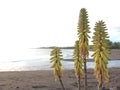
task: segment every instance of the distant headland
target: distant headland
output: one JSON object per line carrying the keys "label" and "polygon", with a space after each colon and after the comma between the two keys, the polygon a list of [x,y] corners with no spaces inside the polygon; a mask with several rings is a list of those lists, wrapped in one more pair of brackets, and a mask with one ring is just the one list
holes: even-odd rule
{"label": "distant headland", "polygon": [[[36,49],[52,49],[56,46],[52,46],[50,47],[39,47]],[[74,47],[72,46],[70,47],[58,47],[61,49],[74,49]]]}

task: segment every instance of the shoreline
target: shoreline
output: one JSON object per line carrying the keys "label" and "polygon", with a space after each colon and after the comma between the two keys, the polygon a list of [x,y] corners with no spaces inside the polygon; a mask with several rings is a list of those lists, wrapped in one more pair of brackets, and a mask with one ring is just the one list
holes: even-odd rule
{"label": "shoreline", "polygon": [[[111,49],[109,55],[108,55],[110,59],[109,61],[116,60],[120,60],[120,49]],[[63,61],[73,61],[73,59],[63,59]],[[92,59],[87,59],[87,62],[92,62],[94,60]]]}
{"label": "shoreline", "polygon": [[[73,62],[73,59],[63,59],[63,61],[66,61]],[[93,62],[95,60],[93,59],[87,59],[87,62]],[[112,59],[108,60],[109,61],[115,61],[115,59],[110,60]],[[120,60],[120,59],[116,59],[116,60]]]}
{"label": "shoreline", "polygon": [[[59,82],[60,81],[55,81],[53,75],[53,70],[39,70],[35,71],[18,71],[10,72],[12,71],[8,72],[0,72],[0,90],[62,90],[61,86]],[[74,72],[73,68],[72,70],[63,70],[63,75],[62,79],[65,86],[66,90],[77,90],[77,82]],[[110,80],[108,84],[104,85],[107,88],[114,88],[111,90],[116,90],[115,88],[120,86],[120,68],[109,68],[109,70]],[[94,75],[93,74],[93,69],[88,69],[88,86],[89,90],[96,90],[97,88],[97,82]],[[83,90],[83,78],[81,81],[82,85],[81,85]]]}
{"label": "shoreline", "polygon": [[[0,90],[62,90],[61,86],[59,82],[60,81],[55,81],[54,78],[53,73],[53,69],[49,70],[41,70],[19,71],[1,71],[0,74]],[[119,88],[118,90],[120,90],[120,72],[120,67],[108,68],[109,72],[109,83],[105,84],[104,85],[105,88],[109,88],[111,90],[117,90],[116,88]],[[63,69],[63,74],[62,78],[64,86],[65,86],[66,90],[78,90],[77,81],[74,73],[74,69],[68,69],[70,70]],[[95,71],[92,69],[87,69],[88,76],[88,89],[91,90],[97,90],[97,80],[96,80],[93,72]],[[120,50],[111,50],[110,54],[109,55],[113,61],[117,59],[118,60],[120,60]],[[82,89],[80,90],[83,90],[84,85],[82,84],[84,83],[83,80],[85,79],[81,79],[81,85]],[[64,61],[74,61],[71,59],[64,59]],[[93,60],[93,59],[88,60],[88,62],[94,61]]]}

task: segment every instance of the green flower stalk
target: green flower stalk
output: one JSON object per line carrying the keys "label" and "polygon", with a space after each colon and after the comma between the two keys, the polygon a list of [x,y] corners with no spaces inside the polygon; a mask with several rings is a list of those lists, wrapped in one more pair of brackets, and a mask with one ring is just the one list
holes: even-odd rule
{"label": "green flower stalk", "polygon": [[83,67],[82,63],[83,65],[82,60],[80,55],[79,46],[79,41],[76,41],[75,43],[74,56],[74,64],[75,74],[78,81],[78,90],[81,90],[80,83],[81,85],[80,80],[81,79],[83,75],[83,72],[82,65]]}
{"label": "green flower stalk", "polygon": [[52,64],[52,66],[50,67],[54,68],[54,74],[55,80],[59,80],[62,86],[63,90],[65,90],[64,85],[63,85],[61,77],[62,77],[62,68],[61,67],[62,65],[60,61],[62,60],[62,53],[60,49],[61,48],[55,47],[54,46],[53,51],[52,49],[50,56],[51,54],[51,58],[50,61]]}
{"label": "green flower stalk", "polygon": [[86,60],[89,54],[89,44],[87,43],[89,43],[88,39],[90,38],[88,34],[89,32],[90,34],[89,28],[90,30],[88,23],[89,25],[87,10],[84,8],[83,7],[80,11],[79,19],[78,26],[78,30],[79,44],[80,55],[83,61],[84,65],[84,79],[85,77],[84,86],[84,90],[87,90],[87,66],[86,65],[87,61]]}
{"label": "green flower stalk", "polygon": [[101,21],[96,22],[94,30],[95,30],[93,38],[93,50],[95,51],[92,56],[93,56],[95,64],[94,69],[94,73],[96,76],[96,78],[98,82],[98,90],[102,90],[102,88],[103,84],[109,81],[108,68],[107,66],[109,58],[108,55],[109,51],[108,47],[109,49],[108,42],[108,38],[109,38],[107,33],[106,30],[107,30],[106,27],[105,23],[101,20]]}

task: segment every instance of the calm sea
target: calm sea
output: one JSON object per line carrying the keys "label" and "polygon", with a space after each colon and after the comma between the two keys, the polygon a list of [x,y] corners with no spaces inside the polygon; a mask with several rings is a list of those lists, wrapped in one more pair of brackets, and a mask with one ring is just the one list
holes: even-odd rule
{"label": "calm sea", "polygon": [[[51,49],[30,49],[28,50],[21,55],[18,55],[10,58],[6,58],[9,60],[0,60],[0,71],[23,71],[38,70],[47,70],[51,69],[50,67],[50,63],[49,61],[50,57],[50,53]],[[72,59],[73,57],[73,49],[62,49],[63,58],[66,59]],[[62,68],[65,69],[73,69],[74,67],[74,63],[70,61],[62,61]],[[120,67],[120,62],[119,60],[115,60],[113,61],[109,61],[108,67]],[[92,62],[88,62],[87,64],[87,68],[92,68],[94,67],[94,63]],[[90,53],[89,51],[90,54],[89,58],[92,59],[91,54],[94,53],[90,51]]]}

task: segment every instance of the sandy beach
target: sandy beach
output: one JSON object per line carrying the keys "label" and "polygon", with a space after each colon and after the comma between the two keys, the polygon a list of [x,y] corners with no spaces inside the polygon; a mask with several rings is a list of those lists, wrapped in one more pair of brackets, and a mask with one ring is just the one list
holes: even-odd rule
{"label": "sandy beach", "polygon": [[[0,90],[62,90],[61,86],[59,82],[60,81],[55,81],[53,75],[53,71],[51,70],[42,70],[40,71],[24,71],[16,72],[18,71],[12,72],[0,72]],[[74,70],[65,70],[63,71],[63,75],[62,79],[65,86],[66,90],[77,90],[77,82],[74,74]],[[109,71],[110,79],[109,83],[104,86],[107,88],[113,88],[110,90],[116,90],[116,87],[120,87],[120,68],[110,68]],[[93,74],[93,69],[89,69],[88,72],[88,90],[97,90],[97,82]],[[83,79],[82,81],[82,88],[83,86]]]}
{"label": "sandy beach", "polygon": [[120,49],[111,49],[109,56],[111,60],[120,60]]}
{"label": "sandy beach", "polygon": [[[7,72],[0,72],[0,90],[62,90],[61,86],[59,82],[60,81],[55,81],[53,75],[53,70],[41,70],[37,71],[17,71],[11,72],[13,71]],[[109,68],[109,70],[110,80],[108,84],[104,85],[107,88],[112,88],[109,90],[120,90],[120,73],[120,68]],[[77,90],[77,81],[74,74],[74,70],[63,70],[63,75],[62,79],[65,86],[66,90]],[[88,90],[97,90],[97,82],[94,75],[93,74],[93,69],[88,69]],[[120,50],[111,50],[111,51],[110,55],[109,55],[111,59],[119,59],[120,61]],[[81,81],[82,90],[83,90],[83,78]],[[115,89],[118,88],[119,88],[119,89]]]}

